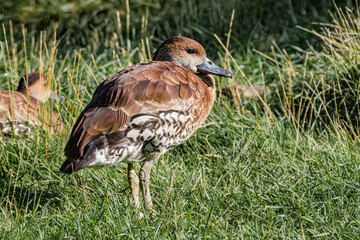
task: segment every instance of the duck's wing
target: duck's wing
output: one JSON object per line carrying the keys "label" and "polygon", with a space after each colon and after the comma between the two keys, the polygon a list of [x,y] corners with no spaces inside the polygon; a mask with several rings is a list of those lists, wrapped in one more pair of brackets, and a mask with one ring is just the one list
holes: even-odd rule
{"label": "duck's wing", "polygon": [[[131,120],[138,115],[142,115],[143,126],[149,126],[155,121],[157,112],[168,110],[183,110],[190,107],[201,95],[195,79],[196,75],[185,69],[169,62],[152,62],[145,64],[138,64],[127,68],[109,78],[99,85],[95,91],[91,101],[79,116],[72,130],[70,138],[65,148],[66,161],[60,169],[63,172],[70,173],[88,166],[94,159],[89,158],[92,152],[101,147],[101,145],[118,142],[120,145],[124,135],[124,131],[128,126]],[[149,121],[148,125],[145,121]]]}

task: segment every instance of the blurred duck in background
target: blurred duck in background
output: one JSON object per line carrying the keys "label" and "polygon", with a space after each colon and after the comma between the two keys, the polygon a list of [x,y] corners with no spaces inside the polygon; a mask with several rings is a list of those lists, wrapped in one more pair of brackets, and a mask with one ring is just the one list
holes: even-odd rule
{"label": "blurred duck in background", "polygon": [[11,91],[0,91],[0,127],[1,131],[4,135],[8,135],[12,133],[17,134],[23,134],[29,132],[31,125],[42,126],[52,131],[50,132],[61,132],[63,128],[63,124],[55,112],[52,112],[41,105],[52,96],[54,100],[58,101],[59,97],[51,92],[50,85],[47,80],[46,76],[38,72],[32,72],[21,77],[17,90],[13,92]]}

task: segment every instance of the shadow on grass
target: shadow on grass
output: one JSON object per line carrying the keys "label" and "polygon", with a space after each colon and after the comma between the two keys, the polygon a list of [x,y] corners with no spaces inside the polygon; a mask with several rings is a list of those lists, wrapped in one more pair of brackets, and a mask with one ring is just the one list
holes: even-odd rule
{"label": "shadow on grass", "polygon": [[22,179],[26,174],[23,174],[16,179],[13,175],[7,174],[1,165],[0,192],[0,206],[5,210],[9,212],[16,209],[20,211],[24,211],[28,213],[35,212],[40,208],[48,206],[60,206],[61,198],[60,194],[52,190],[52,186],[55,187],[56,185],[55,183],[47,184],[47,191],[40,186],[36,186],[37,184],[26,185]]}

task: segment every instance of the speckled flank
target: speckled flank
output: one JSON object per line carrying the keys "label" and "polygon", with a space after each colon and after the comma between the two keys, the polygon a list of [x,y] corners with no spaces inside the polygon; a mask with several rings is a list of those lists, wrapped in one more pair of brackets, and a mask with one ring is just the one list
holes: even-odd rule
{"label": "speckled flank", "polygon": [[3,135],[9,135],[13,134],[18,135],[26,134],[30,132],[31,132],[30,124],[31,125],[36,124],[34,123],[29,121],[23,122],[25,121],[17,121],[12,122],[6,121],[7,122],[0,123],[0,128]]}
{"label": "speckled flank", "polygon": [[99,148],[95,150],[95,160],[88,167],[97,167],[105,165],[114,165],[120,162],[140,162],[146,160],[149,154],[156,152],[160,155],[189,138],[196,129],[196,125],[190,123],[194,120],[190,116],[189,111],[163,111],[155,115],[149,115],[143,114],[133,117],[128,127],[124,132],[128,141],[126,145],[116,146],[108,146],[104,148]]}

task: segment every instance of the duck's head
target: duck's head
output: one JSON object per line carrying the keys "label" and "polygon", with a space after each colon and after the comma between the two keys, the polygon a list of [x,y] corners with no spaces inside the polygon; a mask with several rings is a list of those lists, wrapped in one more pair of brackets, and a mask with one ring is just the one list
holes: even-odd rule
{"label": "duck's head", "polygon": [[30,96],[42,102],[44,102],[48,100],[51,95],[54,100],[58,101],[59,97],[55,94],[53,94],[50,88],[50,85],[46,76],[38,72],[32,72],[21,77],[17,90],[18,91],[24,93],[22,94],[27,94],[28,91],[29,95]]}
{"label": "duck's head", "polygon": [[231,73],[215,65],[212,61],[207,58],[206,53],[202,45],[194,40],[184,37],[173,37],[164,41],[157,50],[154,55],[153,60],[156,61],[169,61],[186,68],[196,74],[204,74],[202,75],[210,74],[227,77],[232,77]]}

